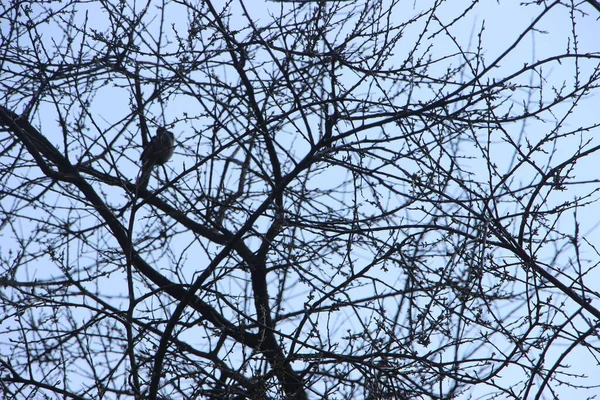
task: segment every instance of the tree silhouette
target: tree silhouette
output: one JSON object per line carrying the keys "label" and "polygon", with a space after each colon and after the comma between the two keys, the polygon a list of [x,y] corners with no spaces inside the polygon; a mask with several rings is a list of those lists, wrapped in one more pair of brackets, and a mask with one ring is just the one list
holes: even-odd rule
{"label": "tree silhouette", "polygon": [[[0,391],[7,398],[132,399],[352,399],[549,398],[577,390],[579,398],[597,393],[600,310],[597,306],[600,255],[594,241],[599,183],[593,169],[600,146],[596,114],[600,75],[600,57],[580,30],[598,18],[597,2],[537,1],[499,5],[480,2],[402,1],[216,2],[205,0],[136,3],[76,0],[64,2],[11,2],[0,6],[0,133],[0,235],[1,326]],[[175,133],[175,154],[167,163],[153,167],[147,188],[137,186],[142,148],[159,126]]]}

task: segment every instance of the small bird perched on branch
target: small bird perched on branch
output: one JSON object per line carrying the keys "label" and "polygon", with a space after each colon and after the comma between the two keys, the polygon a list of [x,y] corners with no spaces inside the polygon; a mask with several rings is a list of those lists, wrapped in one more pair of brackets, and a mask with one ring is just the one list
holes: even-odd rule
{"label": "small bird perched on branch", "polygon": [[138,188],[146,189],[153,168],[158,165],[162,165],[169,161],[174,152],[175,141],[174,134],[163,127],[158,127],[156,134],[145,147],[140,158],[142,165],[139,177],[137,181]]}

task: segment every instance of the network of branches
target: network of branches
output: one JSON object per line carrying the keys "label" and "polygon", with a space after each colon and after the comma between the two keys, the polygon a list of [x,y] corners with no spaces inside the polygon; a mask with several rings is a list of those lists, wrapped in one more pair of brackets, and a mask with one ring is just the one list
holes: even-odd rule
{"label": "network of branches", "polygon": [[[600,392],[599,288],[597,213],[600,183],[595,174],[598,161],[600,57],[584,27],[597,21],[600,9],[595,1],[532,1],[528,2],[360,0],[330,1],[184,0],[130,1],[3,1],[0,14],[0,397],[15,399],[505,399],[555,398],[577,391],[579,399]],[[139,185],[141,151],[163,127],[175,135],[174,155],[145,169],[147,185]]]}

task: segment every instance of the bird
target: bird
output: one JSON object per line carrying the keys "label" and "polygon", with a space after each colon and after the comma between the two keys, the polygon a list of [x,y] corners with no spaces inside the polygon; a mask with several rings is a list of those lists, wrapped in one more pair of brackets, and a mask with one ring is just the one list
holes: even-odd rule
{"label": "bird", "polygon": [[137,183],[138,188],[146,189],[153,168],[158,165],[163,165],[168,162],[174,153],[175,139],[173,133],[163,127],[158,127],[155,135],[146,145],[143,150],[140,158],[141,162],[141,169]]}

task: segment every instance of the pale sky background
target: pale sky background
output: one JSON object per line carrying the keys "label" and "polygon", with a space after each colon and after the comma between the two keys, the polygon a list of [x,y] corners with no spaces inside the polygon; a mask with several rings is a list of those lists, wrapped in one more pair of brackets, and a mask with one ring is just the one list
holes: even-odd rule
{"label": "pale sky background", "polygon": [[[490,63],[509,46],[538,13],[541,6],[516,7],[517,1],[500,1],[484,0],[462,21],[450,29],[463,49],[474,50],[479,29],[485,21],[483,37],[485,60]],[[546,31],[528,37],[508,56],[501,62],[493,74],[502,77],[521,68],[523,64],[563,52],[568,47],[572,28],[568,14],[563,7],[558,7],[543,20],[540,28]],[[129,108],[129,99],[119,90],[108,85],[99,91],[94,101],[94,114],[105,129],[123,116]],[[581,6],[591,15],[586,17],[576,16],[580,52],[600,52],[600,22],[596,10],[589,6]],[[600,123],[600,96],[595,96],[583,100],[566,124],[572,128]],[[595,204],[579,211],[580,232],[590,243],[600,248],[600,235],[598,231],[599,205]],[[591,377],[600,377],[600,367],[584,348],[580,347],[571,353],[567,359],[574,374],[585,374]],[[578,162],[573,179],[579,181],[597,179],[598,154]],[[294,6],[289,4],[282,5],[272,2],[255,1],[250,9],[255,20],[269,20],[269,14],[277,15],[280,7],[288,8]],[[166,104],[164,117],[167,123],[182,115],[189,107],[192,112],[195,106],[184,99],[173,99]],[[564,63],[544,70],[544,77],[549,83],[572,79],[572,67]],[[438,17],[447,24],[471,1],[451,0],[441,7]],[[430,2],[410,1],[400,1],[397,12],[399,19],[416,12],[414,8]],[[168,165],[173,170],[172,177],[183,170],[193,162],[179,152]],[[600,388],[575,394],[569,387],[557,388],[562,398],[582,398],[595,395],[600,396]],[[51,135],[56,122],[51,105],[48,105],[47,121],[34,121],[34,125],[40,122],[44,134]],[[506,147],[500,142],[493,148],[496,162],[502,167],[503,163],[510,166],[512,154],[502,154]],[[187,17],[170,12],[167,16],[168,24],[173,23],[174,29],[187,30]],[[572,155],[572,149],[561,147],[548,151],[554,151],[552,165],[557,165]],[[137,160],[133,155],[132,162],[121,171],[133,181],[138,171]],[[600,290],[600,271],[596,270],[594,274],[586,277],[587,284]],[[181,123],[173,129],[179,141],[185,141],[189,134]],[[441,53],[450,52],[454,44],[448,39],[446,43],[434,42],[434,48],[439,47]],[[547,130],[549,126],[538,126],[528,119],[526,132],[536,136],[538,128]],[[44,262],[34,274],[40,278],[59,272],[48,270]],[[122,288],[114,284],[114,278],[111,285],[106,286],[105,292],[126,293],[125,280]],[[91,24],[100,27],[106,23],[105,16],[92,13]],[[585,136],[592,140],[590,147],[599,142],[600,129],[595,129]],[[525,90],[516,89],[513,101],[519,102],[528,95]],[[488,389],[481,385],[468,394],[476,398]],[[189,262],[190,272],[201,270],[202,261]],[[558,346],[546,358],[551,360],[564,351],[564,347]],[[18,244],[4,242],[2,251],[12,248],[18,248]],[[175,254],[182,251],[187,242],[182,242],[179,249],[177,243],[173,244]],[[571,189],[562,193],[565,199],[571,199],[574,194]],[[322,176],[318,184],[326,185],[332,177]],[[505,372],[497,381],[511,381],[511,377]],[[303,290],[299,288],[298,304],[303,304]],[[591,260],[598,260],[598,255],[588,252],[587,257]],[[582,71],[588,70],[594,63],[581,64]],[[239,18],[241,27],[246,20],[233,14],[232,22]],[[410,35],[406,35],[407,48],[411,47]],[[571,302],[567,300],[566,309],[575,309]],[[425,92],[421,95],[425,100],[432,95]],[[477,162],[473,160],[473,170],[478,171]],[[515,123],[515,132],[521,128],[520,123]],[[339,329],[339,336],[345,335],[345,329]],[[49,26],[49,35],[57,27]],[[565,219],[562,223],[567,226],[572,222]],[[382,270],[381,278],[389,279]],[[60,146],[60,138],[52,141]],[[419,25],[415,25],[415,32],[419,32]],[[561,197],[552,197],[559,203]],[[580,142],[574,141],[573,146],[577,146]],[[94,263],[92,254],[89,262]],[[470,398],[467,394],[460,399]]]}

